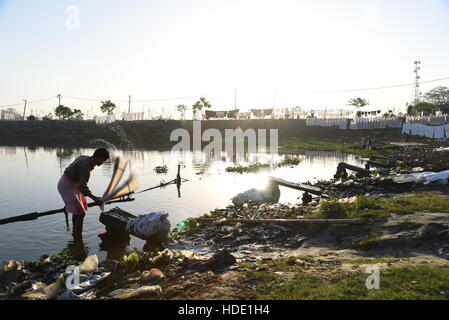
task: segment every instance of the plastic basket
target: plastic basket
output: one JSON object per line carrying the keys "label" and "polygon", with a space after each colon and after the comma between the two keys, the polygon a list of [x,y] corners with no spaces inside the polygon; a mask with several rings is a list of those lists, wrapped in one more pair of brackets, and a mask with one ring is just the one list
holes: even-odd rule
{"label": "plastic basket", "polygon": [[100,218],[100,222],[113,231],[122,232],[126,232],[126,226],[129,221],[137,218],[137,217],[117,207],[106,212],[101,213]]}

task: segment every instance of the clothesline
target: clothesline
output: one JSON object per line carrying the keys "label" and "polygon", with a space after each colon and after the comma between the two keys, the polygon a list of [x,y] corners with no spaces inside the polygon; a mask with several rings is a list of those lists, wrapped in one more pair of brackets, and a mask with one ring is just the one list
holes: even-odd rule
{"label": "clothesline", "polygon": [[415,136],[421,136],[433,139],[447,139],[449,136],[449,124],[438,126],[431,126],[418,123],[404,123],[402,130],[402,134],[405,134]]}

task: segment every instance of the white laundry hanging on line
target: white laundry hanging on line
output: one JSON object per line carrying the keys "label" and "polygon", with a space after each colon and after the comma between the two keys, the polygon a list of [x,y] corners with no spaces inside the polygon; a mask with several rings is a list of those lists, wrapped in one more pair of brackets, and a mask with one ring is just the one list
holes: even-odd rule
{"label": "white laundry hanging on line", "polygon": [[449,138],[449,124],[448,124],[444,126],[444,130],[446,133],[446,138]]}
{"label": "white laundry hanging on line", "polygon": [[438,126],[434,127],[434,135],[435,139],[445,139],[445,126]]}
{"label": "white laundry hanging on line", "polygon": [[415,135],[424,136],[426,136],[426,132],[425,130],[426,126],[422,124],[418,124],[417,126],[417,130]]}
{"label": "white laundry hanging on line", "polygon": [[402,128],[402,134],[407,134],[407,135],[411,134],[411,130],[412,124],[404,124]]}
{"label": "white laundry hanging on line", "polygon": [[430,126],[425,126],[425,136],[429,138],[433,138],[434,136],[434,127]]}

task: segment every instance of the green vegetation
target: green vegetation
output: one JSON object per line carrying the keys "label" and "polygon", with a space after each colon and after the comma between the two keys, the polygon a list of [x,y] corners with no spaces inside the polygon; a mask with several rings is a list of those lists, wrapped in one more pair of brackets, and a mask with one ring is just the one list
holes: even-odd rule
{"label": "green vegetation", "polygon": [[101,102],[101,106],[100,108],[102,112],[107,114],[108,115],[112,115],[115,109],[116,109],[116,105],[109,100],[105,101],[103,101]]}
{"label": "green vegetation", "polygon": [[192,108],[194,119],[198,120],[201,114],[202,114],[202,110],[205,109],[212,108],[212,104],[204,97],[200,97],[198,101],[192,106]]}
{"label": "green vegetation", "polygon": [[290,167],[294,167],[300,164],[302,160],[297,157],[289,156],[285,156],[283,160],[277,164],[277,168],[289,166]]}
{"label": "green vegetation", "polygon": [[426,192],[417,194],[412,197],[403,197],[391,199],[371,198],[364,196],[358,196],[353,203],[343,203],[335,199],[322,202],[319,211],[309,214],[309,218],[324,218],[328,219],[343,218],[370,218],[376,220],[380,220],[389,217],[392,213],[404,215],[411,214],[421,211],[437,212],[442,213],[449,213],[449,197],[438,192]]}
{"label": "green vegetation", "polygon": [[[261,262],[257,264],[240,264],[239,268],[250,269],[242,272],[241,282],[254,288],[257,299],[278,300],[321,300],[325,299],[334,300],[374,300],[419,299],[449,299],[449,269],[445,266],[414,265],[405,259],[400,260],[392,257],[364,258],[341,261],[325,261],[317,260],[306,257],[290,257],[290,258]],[[360,268],[362,264],[372,265],[381,263],[389,265],[384,267],[380,266],[380,290],[367,290],[366,281],[369,275]],[[345,271],[340,267],[342,263],[353,264],[353,271]],[[401,265],[395,265],[401,261]],[[324,270],[322,264],[326,265]]]}
{"label": "green vegetation", "polygon": [[253,173],[258,172],[262,169],[265,169],[270,168],[270,164],[263,164],[257,163],[245,167],[238,165],[234,167],[228,167],[226,168],[226,172],[235,173],[241,173],[239,174],[248,173]]}
{"label": "green vegetation", "polygon": [[55,115],[60,119],[67,120],[83,120],[84,114],[78,109],[74,109],[72,112],[71,108],[61,105],[57,107],[55,111]]}
{"label": "green vegetation", "polygon": [[325,201],[321,204],[319,213],[321,217],[328,219],[337,219],[348,218],[349,206],[346,205],[342,203],[339,203],[338,200],[334,199],[335,200]]}
{"label": "green vegetation", "polygon": [[394,146],[387,146],[377,149],[367,150],[356,144],[335,142],[333,141],[326,141],[314,139],[299,139],[297,140],[288,140],[281,144],[282,147],[289,149],[308,151],[340,152],[350,154],[356,154],[365,157],[369,157],[383,154],[392,152],[395,150]]}
{"label": "green vegetation", "polygon": [[168,173],[168,167],[165,165],[161,166],[158,166],[154,168],[154,171],[158,174],[164,174]]}

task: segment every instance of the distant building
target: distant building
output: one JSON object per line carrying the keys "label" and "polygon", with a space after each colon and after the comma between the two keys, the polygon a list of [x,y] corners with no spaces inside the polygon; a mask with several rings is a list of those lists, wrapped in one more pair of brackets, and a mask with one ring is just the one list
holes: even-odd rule
{"label": "distant building", "polygon": [[0,119],[3,120],[21,120],[22,118],[16,111],[14,108],[9,108],[5,110],[1,110],[1,115]]}

